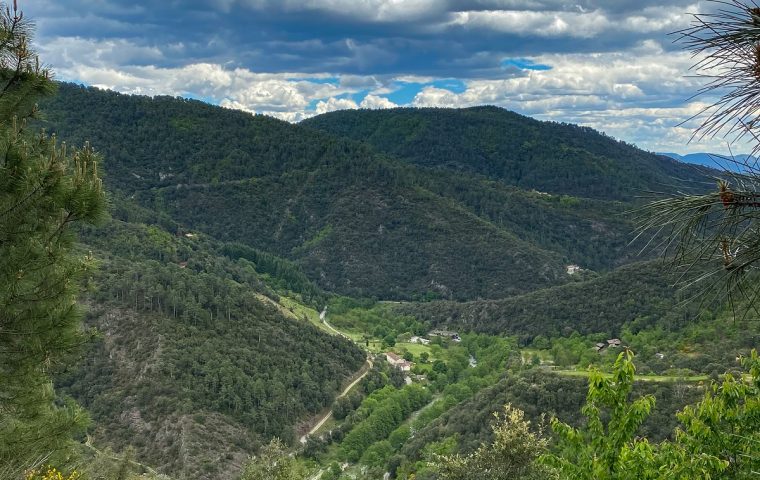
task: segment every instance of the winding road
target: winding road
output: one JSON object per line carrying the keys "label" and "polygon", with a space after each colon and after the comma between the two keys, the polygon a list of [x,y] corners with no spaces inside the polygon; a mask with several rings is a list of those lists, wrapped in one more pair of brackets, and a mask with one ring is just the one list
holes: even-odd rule
{"label": "winding road", "polygon": [[[365,377],[373,367],[373,362],[368,351],[365,362],[360,370],[361,374],[354,380],[336,397],[335,401],[347,395],[349,391]],[[300,443],[305,444],[309,435],[311,435],[318,431],[324,424],[327,421],[333,416],[333,411],[331,408],[327,413],[323,415],[315,425],[305,434],[300,439]],[[349,336],[331,326],[326,319],[326,307],[320,314],[320,319],[327,328],[336,334],[341,336],[349,340],[353,341]]]}

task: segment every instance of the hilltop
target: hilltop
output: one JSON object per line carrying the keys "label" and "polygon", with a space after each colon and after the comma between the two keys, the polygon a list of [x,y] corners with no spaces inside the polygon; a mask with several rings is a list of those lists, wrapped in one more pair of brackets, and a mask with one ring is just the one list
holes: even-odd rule
{"label": "hilltop", "polygon": [[536,120],[498,107],[485,106],[460,109],[434,108],[405,108],[382,110],[347,110],[328,113],[303,121],[302,125],[365,142],[382,151],[396,156],[418,166],[479,174],[506,184],[551,193],[606,200],[631,200],[647,191],[665,191],[679,185],[685,188],[699,188],[703,174],[669,158],[647,152],[588,127]]}

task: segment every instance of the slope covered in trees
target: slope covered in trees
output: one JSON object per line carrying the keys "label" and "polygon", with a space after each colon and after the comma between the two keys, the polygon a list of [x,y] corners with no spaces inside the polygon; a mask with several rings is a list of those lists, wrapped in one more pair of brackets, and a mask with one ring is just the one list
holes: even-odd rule
{"label": "slope covered in trees", "polygon": [[434,302],[401,304],[396,307],[397,312],[413,315],[435,326],[444,326],[487,333],[518,335],[528,340],[539,335],[547,337],[569,336],[573,332],[584,334],[603,332],[613,336],[619,335],[623,326],[635,322],[638,329],[662,325],[670,329],[677,329],[689,323],[696,315],[699,305],[692,303],[681,306],[680,302],[688,297],[689,291],[682,290],[677,283],[678,275],[668,271],[668,266],[661,261],[654,260],[625,266],[603,275],[506,299],[465,302],[438,301]]}
{"label": "slope covered in trees", "polygon": [[223,256],[224,246],[202,235],[175,236],[155,226],[111,220],[103,228],[84,231],[84,246],[101,262],[99,271],[89,282],[87,325],[100,332],[78,365],[57,376],[60,388],[87,408],[97,425],[91,432],[96,443],[120,451],[133,446],[138,459],[178,478],[230,478],[245,458],[274,436],[292,444],[297,424],[329,406],[345,380],[363,365],[365,355],[358,347],[338,336],[327,335],[295,315],[286,315],[271,304],[278,296],[262,279],[258,264],[243,258]]}
{"label": "slope covered in trees", "polygon": [[[349,295],[400,299],[433,298],[470,299],[504,297],[566,282],[563,266],[573,262],[588,268],[606,270],[631,260],[634,250],[626,247],[632,225],[618,213],[628,207],[615,202],[656,185],[646,177],[652,173],[694,179],[694,173],[586,129],[541,123],[499,110],[395,112],[403,117],[411,115],[435,116],[427,123],[451,125],[448,143],[465,131],[473,134],[460,137],[464,143],[495,136],[525,143],[540,134],[548,146],[591,142],[589,155],[568,156],[563,163],[542,160],[522,167],[543,179],[551,170],[555,187],[510,180],[503,175],[443,162],[434,169],[400,151],[377,152],[385,145],[357,142],[305,127],[183,99],[137,97],[63,84],[58,96],[44,104],[47,128],[76,141],[93,131],[92,142],[107,158],[105,183],[113,190],[189,228],[203,231],[221,240],[238,242],[294,261],[323,289]],[[437,159],[453,145],[440,145],[440,132],[421,135],[417,146]],[[362,125],[364,113],[346,119]],[[457,156],[461,161],[481,165],[480,160]],[[615,165],[622,162],[631,168],[620,173]],[[553,194],[533,192],[524,188],[546,189]],[[513,172],[512,166],[504,164],[502,172]],[[600,185],[614,193],[599,192]],[[513,149],[511,143],[496,150]]]}
{"label": "slope covered in trees", "polygon": [[[394,462],[400,471],[406,473],[416,471],[418,480],[435,478],[428,463],[432,445],[449,445],[453,452],[468,453],[475,450],[481,443],[490,443],[494,438],[489,426],[494,422],[493,412],[499,411],[504,404],[509,404],[523,411],[537,428],[552,415],[573,425],[583,424],[580,411],[584,403],[588,386],[585,379],[564,377],[539,369],[508,373],[495,384],[482,390],[427,424],[405,443]],[[662,384],[638,382],[636,396],[651,394],[657,399],[657,404],[651,415],[643,425],[640,433],[655,442],[671,436],[677,421],[674,414],[686,405],[697,401],[704,391],[701,386],[669,383]]]}
{"label": "slope covered in trees", "polygon": [[673,190],[673,183],[680,183],[688,187],[693,182],[702,180],[702,174],[697,170],[668,158],[645,152],[631,145],[613,139],[588,127],[539,121],[500,108],[484,106],[461,109],[430,108],[418,109],[405,108],[382,110],[345,110],[328,113],[303,121],[307,126],[365,142],[380,150],[421,166],[479,174],[511,185],[553,193],[601,199],[629,200],[645,191]]}
{"label": "slope covered in trees", "polygon": [[[513,168],[505,163],[499,173],[452,163],[422,164],[404,153],[319,131],[182,99],[134,97],[63,84],[59,95],[47,103],[44,127],[76,140],[94,130],[93,142],[106,156],[106,182],[111,191],[113,219],[103,231],[85,230],[85,247],[102,259],[103,269],[90,283],[88,323],[104,334],[90,348],[81,366],[59,376],[61,387],[90,410],[96,422],[93,440],[119,449],[134,445],[139,459],[179,476],[229,477],[248,455],[275,435],[291,442],[296,424],[330,404],[343,381],[362,364],[363,356],[355,346],[324,334],[269,305],[277,291],[291,291],[313,307],[323,306],[332,293],[396,299],[453,299],[470,301],[405,304],[396,307],[426,323],[517,337],[525,345],[538,336],[634,332],[664,324],[677,331],[695,312],[674,307],[677,295],[672,280],[654,262],[626,266],[608,273],[584,272],[571,278],[564,267],[572,262],[602,272],[632,261],[635,250],[626,246],[632,226],[622,215],[635,191],[657,187],[644,175],[617,176],[614,162],[645,158],[661,173],[694,179],[691,171],[671,171],[642,152],[584,129],[570,131],[594,136],[591,158],[574,150],[567,164],[547,162],[555,177],[547,186],[516,181],[505,176]],[[388,448],[379,437],[373,445],[373,467],[380,470]],[[515,116],[512,135],[527,136],[536,123]],[[496,134],[477,118],[469,128],[487,136]],[[443,111],[440,115],[467,122],[458,112]],[[545,136],[566,126],[546,125]],[[434,153],[436,138],[425,140]],[[593,186],[607,179],[610,188]],[[567,139],[558,133],[557,146]],[[485,110],[498,117],[506,112]]]}
{"label": "slope covered in trees", "polygon": [[[63,85],[60,94],[46,105],[48,128],[76,139],[92,130],[99,132],[91,141],[102,148],[108,173],[106,183],[114,190],[134,197],[143,205],[172,217],[186,227],[201,230],[221,240],[236,241],[297,261],[308,275],[326,289],[361,296],[403,297],[431,294],[456,298],[493,297],[533,289],[562,281],[562,255],[541,248],[484,219],[471,210],[425,187],[414,169],[357,144],[272,119],[219,108],[197,102],[163,97],[150,99]],[[525,281],[515,283],[509,272],[526,269],[538,273]],[[465,280],[475,271],[483,273],[479,284]]]}

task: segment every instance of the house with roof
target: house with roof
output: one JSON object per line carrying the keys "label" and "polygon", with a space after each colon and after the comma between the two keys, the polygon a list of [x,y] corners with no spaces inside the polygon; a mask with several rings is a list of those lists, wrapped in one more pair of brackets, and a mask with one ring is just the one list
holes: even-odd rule
{"label": "house with roof", "polygon": [[566,273],[569,275],[574,275],[582,271],[583,270],[579,265],[573,264],[571,264],[566,266]]}
{"label": "house with roof", "polygon": [[601,353],[608,349],[614,348],[618,348],[622,346],[622,341],[617,338],[612,338],[614,339],[609,339],[604,342],[599,342],[595,344],[594,348],[596,352]]}
{"label": "house with roof", "polygon": [[385,355],[386,359],[390,365],[400,369],[401,371],[406,372],[411,371],[412,363],[402,358],[396,354],[392,352],[386,352]]}
{"label": "house with roof", "polygon": [[452,341],[459,342],[462,340],[458,333],[454,331],[440,330],[436,329],[431,331],[427,336],[438,336],[451,339]]}

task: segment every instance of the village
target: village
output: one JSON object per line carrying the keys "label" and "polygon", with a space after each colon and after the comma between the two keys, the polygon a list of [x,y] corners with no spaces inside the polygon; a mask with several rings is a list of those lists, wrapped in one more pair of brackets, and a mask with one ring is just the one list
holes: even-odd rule
{"label": "village", "polygon": [[[443,339],[457,343],[461,342],[461,338],[456,331],[440,330],[436,329],[429,332],[426,337],[416,336],[411,336],[408,343],[426,346],[431,344],[431,339]],[[383,355],[389,364],[405,373],[410,373],[415,364],[413,361],[415,355],[408,351],[402,356],[392,351],[386,351]],[[416,380],[418,382],[426,380],[425,375],[420,373],[412,375],[405,375],[405,382],[409,384]],[[427,352],[422,352],[420,359],[426,364],[428,357]],[[470,366],[477,365],[475,359],[471,357],[470,362]]]}

